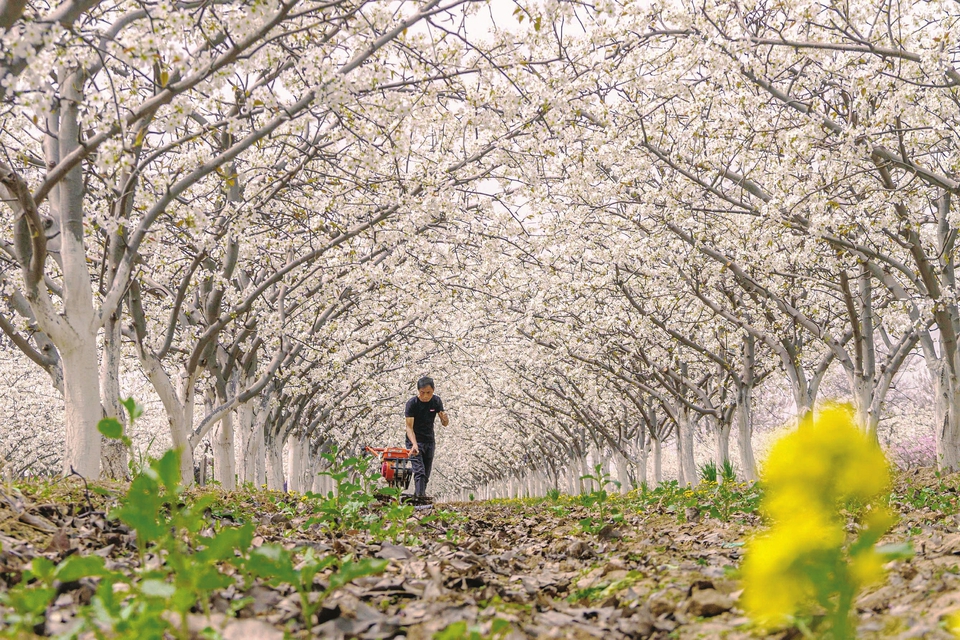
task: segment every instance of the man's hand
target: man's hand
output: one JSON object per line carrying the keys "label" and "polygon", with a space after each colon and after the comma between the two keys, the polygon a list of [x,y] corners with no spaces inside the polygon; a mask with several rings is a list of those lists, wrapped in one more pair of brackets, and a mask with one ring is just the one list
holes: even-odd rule
{"label": "man's hand", "polygon": [[410,450],[410,454],[411,456],[415,456],[419,455],[419,451],[418,444],[414,442]]}

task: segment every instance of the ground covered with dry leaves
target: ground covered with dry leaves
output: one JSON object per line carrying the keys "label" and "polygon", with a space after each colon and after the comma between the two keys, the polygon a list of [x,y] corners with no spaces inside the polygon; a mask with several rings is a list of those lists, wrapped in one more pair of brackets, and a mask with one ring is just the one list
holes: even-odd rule
{"label": "ground covered with dry leaves", "polygon": [[[759,487],[703,485],[693,490],[671,486],[609,499],[602,505],[578,497],[446,504],[416,511],[387,534],[360,529],[339,529],[317,515],[317,500],[284,494],[251,491],[219,496],[203,515],[209,532],[255,522],[252,548],[277,543],[297,558],[308,548],[319,556],[385,559],[382,574],[363,576],[333,590],[329,570],[317,573],[314,588],[328,593],[308,623],[303,620],[300,598],[292,585],[269,580],[241,580],[213,591],[208,601],[196,604],[176,633],[182,637],[271,639],[287,637],[362,638],[743,638],[769,636],[753,627],[737,604],[742,590],[736,575],[746,541],[763,525],[756,511]],[[886,582],[859,596],[859,636],[869,638],[947,638],[942,617],[960,608],[960,525],[957,490],[960,477],[938,478],[929,470],[900,475],[892,502],[903,516],[888,540],[913,542],[915,557],[890,564]],[[136,533],[111,515],[126,490],[121,486],[99,486],[94,492],[69,479],[55,482],[0,489],[0,596],[24,581],[24,570],[37,556],[55,564],[72,555],[102,557],[109,569],[130,572],[164,562],[163,554],[139,553]],[[68,636],[77,623],[77,612],[94,597],[98,578],[55,583],[56,595],[31,630],[41,636]],[[10,601],[0,607],[0,635],[12,636]],[[799,637],[797,630],[783,629],[775,637]],[[202,490],[194,489],[182,498],[187,502]],[[231,576],[232,567],[222,566],[219,570]],[[373,502],[366,509],[388,509]]]}

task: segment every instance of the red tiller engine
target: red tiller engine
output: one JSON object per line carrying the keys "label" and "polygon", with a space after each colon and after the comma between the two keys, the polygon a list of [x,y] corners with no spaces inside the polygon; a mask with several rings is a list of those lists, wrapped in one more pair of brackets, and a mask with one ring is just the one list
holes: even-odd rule
{"label": "red tiller engine", "polygon": [[367,446],[364,450],[379,459],[381,466],[381,474],[391,487],[407,488],[413,475],[412,463],[409,450],[401,447],[392,447],[380,448]]}

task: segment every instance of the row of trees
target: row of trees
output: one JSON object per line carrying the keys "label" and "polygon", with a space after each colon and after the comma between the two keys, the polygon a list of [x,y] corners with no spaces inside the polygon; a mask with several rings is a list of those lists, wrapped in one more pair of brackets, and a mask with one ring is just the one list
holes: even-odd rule
{"label": "row of trees", "polygon": [[[647,454],[669,433],[677,444],[681,482],[696,479],[696,436],[711,433],[716,463],[728,460],[730,434],[736,435],[743,477],[757,476],[752,439],[755,388],[764,380],[784,376],[799,415],[813,410],[827,373],[842,370],[859,422],[875,438],[892,387],[912,355],[922,356],[932,388],[936,458],[942,469],[958,468],[956,241],[958,47],[953,35],[960,17],[955,7],[935,3],[906,8],[883,2],[840,7],[827,3],[793,7],[715,3],[632,13],[631,7],[574,16],[585,24],[586,42],[557,30],[541,35],[542,47],[564,52],[560,75],[545,82],[560,92],[552,104],[550,133],[537,139],[540,160],[519,181],[518,211],[537,211],[506,273],[524,273],[524,286],[498,290],[492,308],[511,317],[530,357],[511,361],[517,391],[512,409],[524,431],[548,415],[543,430],[529,437],[513,474],[523,479],[559,460],[566,475],[581,475],[593,458],[615,459],[618,473],[635,465],[635,480],[645,479]],[[467,486],[498,481],[483,474]]]}
{"label": "row of trees", "polygon": [[943,469],[960,467],[960,321],[954,269],[960,163],[957,132],[959,11],[944,1],[903,7],[891,2],[685,5],[518,3],[507,8],[468,1],[269,3],[233,1],[152,5],[3,4],[0,123],[4,309],[0,322],[7,339],[47,373],[65,405],[64,473],[122,475],[125,452],[102,443],[95,424],[103,415],[120,417],[121,365],[134,358],[162,403],[172,445],[183,448],[183,476],[193,478],[193,452],[204,439],[213,443],[215,479],[310,489],[320,455],[334,441],[351,448],[399,434],[398,407],[417,374],[435,372],[458,426],[458,448],[437,468],[446,487],[476,487],[537,472],[557,484],[608,458],[626,486],[648,478],[648,456],[660,481],[661,448],[668,438],[676,445],[681,482],[695,480],[698,434],[710,433],[716,462],[727,461],[734,435],[741,474],[753,479],[754,393],[761,381],[785,377],[798,414],[812,411],[827,372],[843,371],[862,428],[876,436],[889,392],[913,354],[921,354],[934,388],[937,458]]}

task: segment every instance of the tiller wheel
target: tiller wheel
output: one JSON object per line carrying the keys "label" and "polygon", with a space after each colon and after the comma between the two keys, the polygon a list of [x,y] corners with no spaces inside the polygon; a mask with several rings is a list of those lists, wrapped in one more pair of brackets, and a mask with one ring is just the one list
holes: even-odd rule
{"label": "tiller wheel", "polygon": [[398,487],[402,490],[407,488],[413,475],[412,463],[409,450],[401,447],[391,447],[381,448],[366,446],[365,451],[376,457],[380,461],[381,474],[389,486]]}

